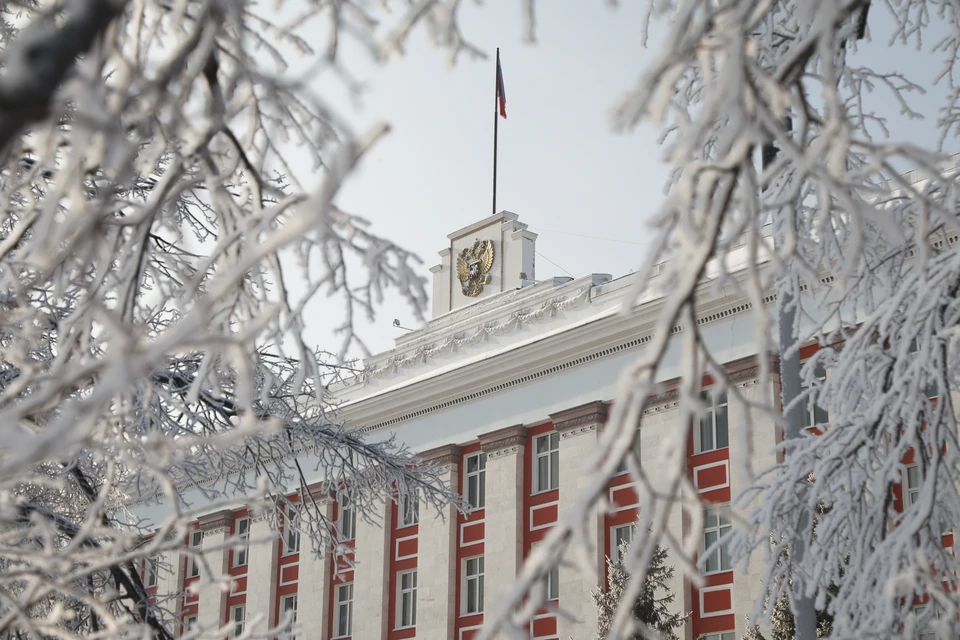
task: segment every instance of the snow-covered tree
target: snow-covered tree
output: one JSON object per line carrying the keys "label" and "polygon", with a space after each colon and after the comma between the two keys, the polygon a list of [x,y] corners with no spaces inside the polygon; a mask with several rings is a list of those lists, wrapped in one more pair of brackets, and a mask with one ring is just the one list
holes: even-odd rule
{"label": "snow-covered tree", "polygon": [[[676,596],[669,590],[669,582],[673,577],[675,568],[666,566],[667,552],[663,547],[658,547],[648,568],[641,594],[634,602],[632,610],[634,618],[661,635],[652,636],[639,631],[629,636],[629,640],[645,640],[658,637],[667,640],[677,640],[676,631],[682,627],[686,618],[680,612],[671,612],[670,608]],[[625,588],[629,580],[629,575],[620,561],[607,557],[608,589],[598,588],[593,594],[593,599],[598,608],[598,629],[597,640],[608,640],[611,623],[622,600]],[[626,554],[628,546],[625,542],[620,545],[619,553],[621,557]]]}
{"label": "snow-covered tree", "polygon": [[[393,289],[419,311],[425,303],[424,281],[407,251],[372,232],[364,220],[336,206],[340,185],[387,129],[384,124],[357,134],[287,66],[328,71],[350,84],[337,45],[350,37],[378,58],[402,50],[410,31],[423,21],[451,55],[474,50],[460,38],[451,2],[383,3],[396,9],[378,22],[362,1],[327,0],[259,6],[242,0],[28,0],[0,5],[0,190],[5,207],[0,220],[0,633],[4,637],[170,638],[177,623],[147,595],[139,572],[149,557],[183,552],[187,525],[199,512],[235,503],[238,496],[283,502],[284,491],[322,477],[334,492],[348,487],[362,518],[373,501],[398,492],[439,508],[455,497],[398,442],[366,442],[342,429],[326,390],[341,376],[355,374],[343,356],[362,344],[354,331],[356,314],[370,315],[386,289]],[[336,547],[331,523],[306,499],[299,519],[316,553]],[[340,334],[330,351],[317,350],[304,335],[309,320],[322,321]],[[162,498],[172,515],[163,522],[139,522],[128,505]],[[319,186],[303,185],[290,165],[311,165]]]}

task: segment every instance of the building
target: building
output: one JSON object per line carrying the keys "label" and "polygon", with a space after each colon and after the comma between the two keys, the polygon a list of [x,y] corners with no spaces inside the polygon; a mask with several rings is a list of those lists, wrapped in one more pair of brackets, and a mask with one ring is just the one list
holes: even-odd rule
{"label": "building", "polygon": [[[382,505],[383,528],[356,519],[349,505],[326,504],[355,548],[357,567],[332,580],[330,560],[300,553],[297,535],[284,533],[274,542],[223,554],[222,571],[236,577],[230,594],[206,587],[178,604],[185,623],[232,624],[238,632],[255,620],[274,622],[295,611],[303,639],[402,640],[470,640],[484,622],[484,614],[516,574],[524,558],[577,497],[580,487],[579,461],[602,429],[620,369],[640,353],[651,337],[656,295],[631,315],[618,314],[632,280],[598,273],[579,278],[535,279],[535,235],[510,212],[501,212],[452,233],[433,272],[433,317],[424,328],[400,335],[393,349],[369,359],[366,374],[338,391],[347,424],[376,438],[392,434],[444,468],[445,479],[476,507],[468,518],[448,509],[446,521],[387,500]],[[731,526],[722,508],[746,481],[747,452],[736,446],[748,417],[744,407],[707,387],[712,410],[690,433],[689,473],[704,500],[717,506],[706,512],[705,543],[709,543]],[[616,552],[618,542],[631,537],[639,500],[626,472],[613,480],[609,488],[610,511],[595,521],[596,572],[588,577],[562,566],[549,578],[548,593],[577,618],[570,624],[545,613],[533,622],[532,638],[590,640],[596,636],[596,610],[590,594],[604,579],[604,556]],[[761,589],[757,576],[735,575],[724,552],[705,559],[707,585],[700,590],[675,578],[676,604],[692,614],[685,630],[687,639],[728,640],[739,638]],[[779,393],[776,379],[760,379],[748,300],[704,285],[698,323],[746,397],[772,399]],[[653,471],[664,462],[658,447],[664,432],[681,427],[668,373],[665,393],[649,400],[634,449],[642,465]],[[189,543],[198,546],[233,535],[268,536],[269,526],[240,506],[201,518]],[[752,430],[753,466],[770,464],[777,434],[773,425]],[[175,574],[151,578],[166,591],[182,590],[198,579],[199,568],[182,559]],[[678,534],[683,523],[670,523]]]}

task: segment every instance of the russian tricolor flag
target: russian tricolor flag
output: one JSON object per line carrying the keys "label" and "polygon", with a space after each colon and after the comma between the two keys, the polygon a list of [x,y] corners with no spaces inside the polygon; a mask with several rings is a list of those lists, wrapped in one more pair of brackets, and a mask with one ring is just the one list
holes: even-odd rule
{"label": "russian tricolor flag", "polygon": [[499,108],[500,116],[506,119],[506,99],[502,71],[498,51],[497,60],[497,67],[496,71],[497,77],[497,89],[496,89]]}

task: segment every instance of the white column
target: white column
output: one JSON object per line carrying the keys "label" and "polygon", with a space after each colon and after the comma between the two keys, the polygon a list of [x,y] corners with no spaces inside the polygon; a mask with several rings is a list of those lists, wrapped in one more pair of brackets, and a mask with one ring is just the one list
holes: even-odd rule
{"label": "white column", "polygon": [[[597,635],[597,609],[591,596],[603,578],[603,542],[600,534],[602,521],[597,510],[593,511],[588,526],[588,543],[591,547],[589,566],[580,565],[581,558],[574,556],[565,558],[566,562],[578,564],[561,565],[559,572],[559,594],[561,606],[572,618],[558,618],[560,638],[575,640],[594,640]],[[606,406],[601,402],[593,402],[551,416],[555,429],[560,433],[559,460],[559,518],[563,517],[579,499],[590,479],[583,471],[582,464],[596,446],[598,430],[606,419]]]}
{"label": "white column", "polygon": [[[418,544],[417,631],[417,638],[440,639],[453,638],[457,613],[456,592],[456,555],[457,513],[453,504],[445,506],[441,514],[421,507],[418,535]],[[460,446],[451,445],[420,454],[423,460],[440,466],[440,478],[448,488],[457,488],[460,457]]]}
{"label": "white column", "polygon": [[[672,477],[676,472],[677,458],[682,454],[673,446],[679,444],[679,439],[687,436],[677,406],[677,391],[672,391],[654,397],[642,413],[640,432],[640,460],[654,491],[665,495],[670,488],[660,480]],[[690,613],[693,609],[691,586],[684,580],[681,568],[668,554],[665,565],[674,567],[674,577],[668,584],[668,589],[675,597],[670,609],[671,613]],[[679,504],[673,504],[667,517],[667,529],[676,541],[683,540],[684,529],[682,512]],[[680,638],[692,639],[692,624],[688,621]],[[643,513],[639,519],[643,527]],[[681,462],[686,470],[686,459]],[[692,495],[684,497],[693,499]]]}
{"label": "white column", "polygon": [[[299,631],[297,636],[306,640],[329,640],[329,592],[330,574],[329,567],[330,549],[323,549],[323,555],[318,557],[314,552],[309,541],[302,539],[301,544],[298,590],[297,615]],[[313,498],[322,515],[329,522],[332,516],[332,510],[324,486],[310,487]],[[315,514],[308,498],[303,517],[311,517]]]}
{"label": "white column", "polygon": [[246,628],[250,629],[255,633],[264,634],[273,624],[272,613],[275,609],[274,597],[276,592],[277,572],[277,535],[270,514],[259,514],[252,518],[250,532],[251,544],[248,557],[247,579],[245,609]]}
{"label": "white column", "polygon": [[205,564],[201,564],[201,571],[209,574],[202,573],[200,581],[205,584],[199,591],[198,623],[201,629],[209,631],[224,626],[226,598],[229,586],[223,578],[227,571],[228,555],[224,547],[233,518],[233,511],[226,510],[200,518],[199,523],[203,536],[202,548]]}
{"label": "white column", "polygon": [[356,565],[354,573],[353,637],[359,640],[386,640],[388,620],[387,611],[388,597],[391,592],[387,572],[389,533],[392,526],[389,499],[375,498],[373,507],[374,513],[369,514],[374,523],[368,522],[358,513],[356,525]]}
{"label": "white column", "polygon": [[[777,457],[773,452],[777,438],[775,425],[770,419],[752,411],[730,393],[728,410],[730,434],[730,471],[731,496],[735,497],[752,482],[757,471],[775,463]],[[733,600],[737,637],[741,637],[748,627],[748,618],[753,612],[756,602],[762,597],[763,585],[764,549],[758,549],[752,554],[747,576],[737,570],[734,576]],[[753,367],[730,375],[736,379],[737,385],[746,400],[766,406],[771,406],[780,391],[774,380],[759,381],[759,367]],[[770,375],[776,375],[775,369]]]}
{"label": "white column", "polygon": [[157,602],[164,611],[164,620],[169,623],[169,629],[176,634],[179,629],[179,617],[182,607],[181,591],[183,559],[179,553],[166,552],[161,554],[158,566]]}
{"label": "white column", "polygon": [[481,447],[487,455],[486,478],[484,582],[484,617],[493,615],[496,604],[514,580],[522,563],[523,523],[523,457],[526,439],[526,429],[520,425],[502,429],[480,437]]}

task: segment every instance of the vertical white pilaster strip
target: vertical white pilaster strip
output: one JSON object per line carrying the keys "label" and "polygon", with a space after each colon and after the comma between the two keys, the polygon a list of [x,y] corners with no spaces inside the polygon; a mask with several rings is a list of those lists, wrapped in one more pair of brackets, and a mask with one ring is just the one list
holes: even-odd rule
{"label": "vertical white pilaster strip", "polygon": [[[298,637],[307,640],[329,640],[329,592],[330,576],[329,565],[330,553],[327,549],[322,557],[316,556],[307,540],[301,540],[301,546],[298,590],[297,615],[299,631]],[[328,523],[332,516],[331,504],[327,498],[323,487],[319,487],[313,492],[313,499]],[[310,517],[312,510],[309,498],[305,501],[309,506],[305,508],[304,517]]]}
{"label": "vertical white pilaster strip", "polygon": [[210,575],[201,575],[201,582],[206,583],[199,591],[198,623],[201,629],[210,630],[222,627],[225,619],[225,607],[228,586],[221,580],[227,572],[227,552],[223,547],[233,519],[232,511],[226,510],[200,518],[200,529],[204,532],[202,545],[206,566],[202,565],[201,571],[209,570]]}
{"label": "vertical white pilaster strip", "polygon": [[387,631],[387,607],[390,590],[386,573],[388,557],[389,532],[392,525],[391,518],[390,499],[376,498],[374,504],[373,523],[368,522],[358,513],[356,525],[356,567],[354,573],[354,593],[353,638],[367,640],[385,640]]}
{"label": "vertical white pilaster strip", "polygon": [[272,618],[272,614],[275,609],[275,600],[277,573],[278,541],[273,522],[268,514],[253,516],[251,523],[250,534],[251,544],[248,557],[246,596],[245,600],[247,627],[255,633],[265,633],[275,622]]}

